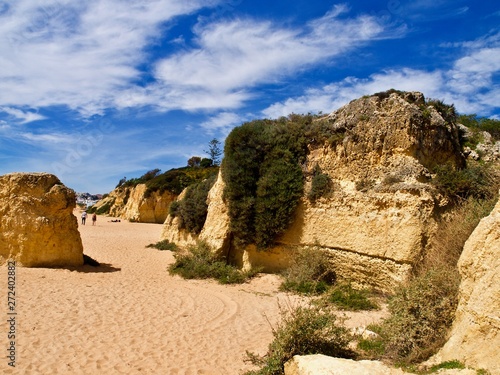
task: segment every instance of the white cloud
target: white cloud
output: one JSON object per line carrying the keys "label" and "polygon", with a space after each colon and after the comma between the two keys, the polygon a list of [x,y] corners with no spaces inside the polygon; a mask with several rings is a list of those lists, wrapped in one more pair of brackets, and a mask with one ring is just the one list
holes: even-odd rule
{"label": "white cloud", "polygon": [[41,120],[46,118],[45,116],[41,115],[38,113],[30,111],[23,111],[19,109],[7,107],[0,107],[0,112],[2,112],[6,113],[11,116],[15,119],[19,121],[19,123],[23,124],[35,121]]}
{"label": "white cloud", "polygon": [[[332,65],[337,57],[375,39],[400,36],[405,30],[394,30],[392,35],[387,34],[387,30],[376,18],[367,16],[352,18],[338,17],[348,10],[342,6],[336,6],[323,17],[313,20],[301,28],[283,28],[269,22],[247,19],[240,19],[200,25],[195,30],[197,48],[181,52],[157,62],[155,74],[162,92],[167,92],[166,97],[176,99],[185,108],[208,108],[219,103],[219,108],[234,108],[253,96],[252,88],[258,84],[275,83],[310,65],[327,62]],[[167,107],[172,106],[172,101],[164,101]]]}
{"label": "white cloud", "polygon": [[242,124],[247,118],[243,115],[231,112],[221,112],[209,118],[205,121],[200,124],[201,127],[207,131],[212,134],[217,131],[227,135],[230,131],[234,127]]}
{"label": "white cloud", "polygon": [[445,70],[426,71],[407,68],[395,70],[389,70],[371,75],[364,79],[349,77],[340,82],[333,83],[322,87],[309,89],[301,96],[289,98],[283,101],[271,105],[263,111],[264,115],[275,118],[293,113],[318,112],[330,112],[358,97],[393,88],[405,91],[421,91],[428,97],[442,99],[449,103],[454,103],[459,112],[466,113],[489,113],[498,108],[500,101],[500,88],[494,82],[494,75],[500,73],[500,33],[471,42],[461,43],[459,47],[465,47],[464,54],[456,60],[451,69]]}

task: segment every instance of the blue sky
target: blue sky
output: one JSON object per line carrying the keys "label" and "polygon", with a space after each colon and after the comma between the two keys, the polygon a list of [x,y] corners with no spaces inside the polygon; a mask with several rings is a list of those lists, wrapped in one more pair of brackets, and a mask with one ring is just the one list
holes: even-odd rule
{"label": "blue sky", "polygon": [[213,137],[223,141],[232,128],[252,119],[278,117],[292,113],[330,113],[355,98],[391,88],[423,92],[426,96],[454,103],[459,112],[500,118],[500,5],[494,1],[430,0],[400,0],[336,2],[325,0],[91,0],[19,0],[0,2],[0,174],[21,171],[43,171],[56,174],[66,185],[80,192],[105,193],[113,189],[122,177],[137,177],[154,168],[165,170],[186,165],[189,156],[202,155]]}

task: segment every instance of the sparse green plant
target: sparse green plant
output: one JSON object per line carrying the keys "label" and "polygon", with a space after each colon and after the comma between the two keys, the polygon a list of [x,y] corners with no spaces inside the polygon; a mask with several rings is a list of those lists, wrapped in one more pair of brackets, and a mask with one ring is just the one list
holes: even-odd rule
{"label": "sparse green plant", "polygon": [[350,283],[344,283],[339,283],[333,286],[323,298],[329,303],[333,303],[337,307],[343,310],[355,311],[364,310],[374,310],[379,308],[378,304],[372,301],[369,297],[370,292],[365,289],[354,289]]}
{"label": "sparse green plant", "polygon": [[177,274],[187,279],[207,279],[212,278],[217,280],[223,284],[227,284],[242,283],[255,276],[260,270],[256,269],[247,271],[240,270],[235,267],[228,264],[222,259],[215,254],[206,242],[200,241],[195,245],[191,246],[184,252],[177,252],[174,254],[175,262],[168,267],[171,274]]}
{"label": "sparse green plant", "polygon": [[464,369],[466,368],[464,364],[458,360],[450,360],[452,361],[448,361],[437,364],[430,367],[429,372],[432,373],[442,369]]}
{"label": "sparse green plant", "polygon": [[146,246],[148,248],[154,248],[160,250],[164,250],[177,251],[178,249],[177,245],[175,243],[169,242],[169,241],[165,239],[166,240],[162,240],[156,243],[153,243]]}
{"label": "sparse green plant", "polygon": [[325,292],[335,281],[335,274],[331,267],[327,254],[322,250],[314,248],[300,248],[293,257],[291,265],[284,273],[284,280],[280,288],[281,290],[295,292],[301,294],[320,294]]}
{"label": "sparse green plant", "polygon": [[246,375],[279,375],[284,373],[284,363],[291,359],[294,355],[323,354],[335,357],[351,358],[355,355],[348,347],[351,336],[343,324],[343,320],[336,316],[334,310],[327,306],[321,307],[313,305],[285,309],[281,308],[281,320],[277,327],[272,329],[274,338],[269,347],[267,354],[263,357],[247,352],[247,356],[252,363],[262,366],[259,370],[247,372]]}
{"label": "sparse green plant", "polygon": [[361,192],[365,192],[372,188],[375,184],[376,183],[372,180],[365,178],[363,178],[355,183],[356,190],[357,190]]}
{"label": "sparse green plant", "polygon": [[465,199],[469,197],[473,197],[477,199],[486,199],[490,198],[496,194],[497,190],[493,182],[493,177],[489,165],[471,161],[469,161],[466,168],[462,169],[457,169],[450,165],[436,166],[433,171],[435,174],[432,183],[446,195],[453,198]]}

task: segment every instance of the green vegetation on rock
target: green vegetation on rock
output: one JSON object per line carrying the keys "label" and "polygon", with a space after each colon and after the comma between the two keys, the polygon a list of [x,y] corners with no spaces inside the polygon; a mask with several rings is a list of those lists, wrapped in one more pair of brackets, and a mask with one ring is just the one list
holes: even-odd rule
{"label": "green vegetation on rock", "polygon": [[171,216],[179,218],[179,229],[184,228],[194,234],[199,234],[201,231],[206,220],[208,207],[207,200],[208,193],[215,182],[217,177],[216,175],[213,175],[208,178],[200,182],[190,185],[187,189],[184,197],[182,200],[173,202],[170,206],[169,212]]}

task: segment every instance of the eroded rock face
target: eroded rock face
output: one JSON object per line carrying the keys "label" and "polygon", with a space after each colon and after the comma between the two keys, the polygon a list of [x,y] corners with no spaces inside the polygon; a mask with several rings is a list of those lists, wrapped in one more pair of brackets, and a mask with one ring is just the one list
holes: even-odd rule
{"label": "eroded rock face", "polygon": [[78,222],[72,211],[76,205],[75,192],[63,185],[56,176],[44,173],[14,173],[0,176],[0,261],[3,265],[7,259],[15,259],[19,265],[30,267],[44,267],[79,266],[83,264],[83,248],[78,228]]}
{"label": "eroded rock face", "polygon": [[167,218],[170,204],[176,199],[176,195],[168,191],[161,193],[157,191],[148,193],[146,184],[139,184],[133,187],[118,188],[114,190],[105,198],[96,204],[96,209],[106,205],[109,206],[109,215],[113,217],[119,217],[123,219],[135,222],[150,223],[164,223],[165,219]]}
{"label": "eroded rock face", "polygon": [[459,359],[469,366],[488,370],[493,374],[500,374],[500,285],[499,281],[500,269],[500,200],[494,209],[488,217],[482,219],[466,243],[458,264],[462,278],[459,291],[459,303],[449,340],[432,361],[437,362]]}

